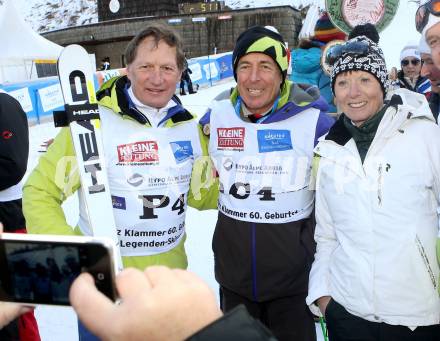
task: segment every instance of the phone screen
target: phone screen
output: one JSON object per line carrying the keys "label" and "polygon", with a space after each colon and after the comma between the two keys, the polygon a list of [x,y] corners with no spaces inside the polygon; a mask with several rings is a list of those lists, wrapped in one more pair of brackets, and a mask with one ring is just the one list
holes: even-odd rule
{"label": "phone screen", "polygon": [[36,304],[69,305],[69,289],[75,278],[82,272],[87,272],[91,273],[99,290],[111,299],[115,300],[115,291],[113,287],[113,278],[112,263],[107,248],[100,243],[66,243],[31,241],[0,240],[0,266],[2,270],[0,274],[0,300]]}

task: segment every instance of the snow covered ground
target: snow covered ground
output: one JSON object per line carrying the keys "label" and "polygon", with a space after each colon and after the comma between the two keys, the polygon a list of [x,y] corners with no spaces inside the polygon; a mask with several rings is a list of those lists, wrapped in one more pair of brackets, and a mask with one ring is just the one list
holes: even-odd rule
{"label": "snow covered ground", "polygon": [[[207,282],[214,291],[218,293],[218,286],[215,280],[213,270],[214,266],[211,245],[211,240],[217,214],[215,210],[211,210],[202,212],[189,208],[187,215],[187,235],[186,247],[189,263],[189,269],[197,274]],[[72,309],[67,307],[57,307],[41,306],[36,309],[36,315],[43,341],[74,341],[78,340],[76,316]],[[201,89],[198,93],[193,95],[181,96],[182,101],[186,108],[200,117],[205,111],[212,99],[223,90],[229,89],[236,84],[233,80],[209,88]],[[30,127],[30,151],[28,173],[35,167],[42,150],[40,146],[43,142],[55,136],[59,130],[50,122]],[[77,196],[72,196],[63,205],[67,220],[72,225],[76,224],[78,209]],[[318,337],[322,336],[319,326],[317,326]]]}

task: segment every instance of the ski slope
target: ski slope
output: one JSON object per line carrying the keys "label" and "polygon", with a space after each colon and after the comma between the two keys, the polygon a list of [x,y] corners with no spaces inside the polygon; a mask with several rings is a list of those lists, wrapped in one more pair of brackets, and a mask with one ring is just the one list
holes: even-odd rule
{"label": "ski slope", "polygon": [[[214,265],[211,244],[211,240],[217,217],[216,210],[199,211],[189,208],[187,214],[186,226],[187,230],[187,240],[185,244],[188,256],[189,270],[194,272],[204,279],[214,291],[218,293],[218,286],[214,276]],[[40,306],[36,308],[35,314],[39,325],[42,341],[78,341],[76,314],[68,307],[58,307]],[[201,117],[214,97],[221,92],[234,86],[235,82],[231,80],[208,88],[200,89],[198,93],[181,97],[183,104],[187,109]],[[40,145],[45,141],[55,136],[60,129],[54,127],[52,122],[47,122],[30,128],[30,151],[27,176],[36,165],[43,149]],[[75,195],[66,200],[63,206],[67,221],[72,226],[76,225],[78,210],[77,196]],[[319,325],[317,325],[318,340],[323,340]]]}

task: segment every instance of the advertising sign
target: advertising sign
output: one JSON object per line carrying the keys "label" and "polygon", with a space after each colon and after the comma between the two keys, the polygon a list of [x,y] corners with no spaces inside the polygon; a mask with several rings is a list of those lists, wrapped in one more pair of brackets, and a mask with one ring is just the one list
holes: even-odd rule
{"label": "advertising sign", "polygon": [[33,109],[32,101],[27,87],[23,88],[11,91],[8,91],[8,94],[15,98],[20,104],[26,113],[32,111]]}
{"label": "advertising sign", "polygon": [[60,85],[58,83],[47,87],[38,89],[38,91],[44,112],[50,111],[57,108],[62,107],[64,104],[64,100],[62,94]]}

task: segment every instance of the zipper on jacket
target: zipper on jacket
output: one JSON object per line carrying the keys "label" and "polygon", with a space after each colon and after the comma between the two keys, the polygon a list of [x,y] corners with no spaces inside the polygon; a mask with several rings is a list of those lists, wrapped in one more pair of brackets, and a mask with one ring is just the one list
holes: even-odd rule
{"label": "zipper on jacket", "polygon": [[432,283],[435,290],[437,290],[437,285],[435,277],[431,267],[429,261],[422,243],[421,242],[417,234],[416,237],[416,244],[418,248],[420,254],[422,258],[425,265],[427,271],[430,277]]}
{"label": "zipper on jacket", "polygon": [[378,170],[378,187],[377,191],[378,205],[381,206],[382,204],[382,194],[383,176],[383,171],[382,164],[380,164]]}

